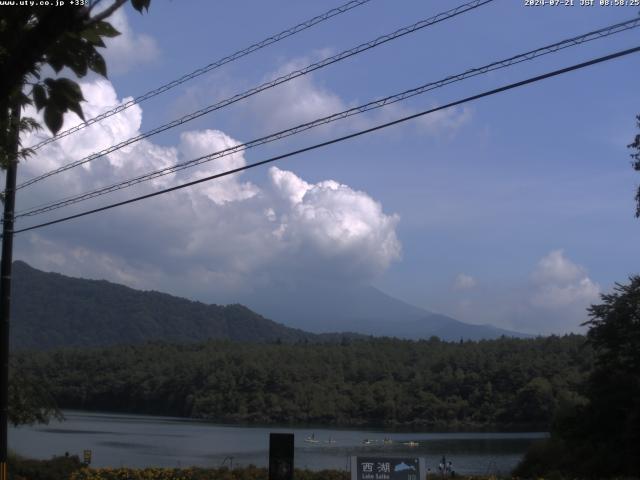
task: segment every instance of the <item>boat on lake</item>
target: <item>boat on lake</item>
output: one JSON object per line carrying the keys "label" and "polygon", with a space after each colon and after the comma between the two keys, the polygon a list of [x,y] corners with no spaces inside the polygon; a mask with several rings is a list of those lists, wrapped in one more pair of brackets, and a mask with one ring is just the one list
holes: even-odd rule
{"label": "boat on lake", "polygon": [[310,436],[306,437],[304,441],[308,443],[319,443],[319,440],[315,439],[315,435],[313,432]]}

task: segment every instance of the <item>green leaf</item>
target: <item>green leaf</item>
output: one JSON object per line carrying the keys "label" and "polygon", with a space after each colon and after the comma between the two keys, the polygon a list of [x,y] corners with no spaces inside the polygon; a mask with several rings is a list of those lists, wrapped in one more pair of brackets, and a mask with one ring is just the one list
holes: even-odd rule
{"label": "green leaf", "polygon": [[55,80],[55,89],[68,99],[72,101],[83,101],[84,99],[81,89],[77,83],[67,78],[61,78]]}
{"label": "green leaf", "polygon": [[83,121],[85,120],[84,116],[83,111],[79,103],[80,102],[72,102],[67,105],[68,109],[72,111],[78,115]]}
{"label": "green leaf", "polygon": [[63,123],[63,112],[57,109],[55,105],[50,104],[46,106],[44,112],[44,116],[45,124],[54,135],[59,131]]}
{"label": "green leaf", "polygon": [[33,95],[36,108],[39,112],[47,103],[47,97],[45,89],[41,84],[36,84],[33,89]]}
{"label": "green leaf", "polygon": [[27,95],[22,92],[20,92],[19,95],[19,100],[21,105],[32,105],[33,102],[32,101]]}
{"label": "green leaf", "polygon": [[102,37],[107,37],[111,38],[120,35],[120,32],[116,29],[109,23],[105,21],[101,21],[96,23],[93,29],[96,34]]}
{"label": "green leaf", "polygon": [[41,129],[40,125],[36,120],[31,117],[23,117],[20,121],[20,132],[26,131],[29,132],[37,131]]}
{"label": "green leaf", "polygon": [[31,69],[30,73],[38,80],[40,79],[39,67],[33,66],[35,67]]}
{"label": "green leaf", "polygon": [[102,47],[106,47],[101,37],[95,30],[95,28],[90,28],[81,32],[81,36],[90,43],[95,46]]}
{"label": "green leaf", "polygon": [[89,68],[95,72],[107,78],[107,69],[105,61],[101,54],[94,52],[89,59]]}
{"label": "green leaf", "polygon": [[88,68],[88,62],[86,57],[83,53],[77,52],[72,55],[65,63],[79,78],[83,77],[87,74]]}
{"label": "green leaf", "polygon": [[[47,110],[56,111],[61,115],[70,110],[77,114],[83,120],[85,120],[80,102],[85,100],[78,84],[74,81],[67,78],[63,78],[55,79],[47,78],[44,82],[48,89],[49,98],[46,103],[45,116]],[[54,113],[50,113],[52,120],[55,124],[53,117]]]}
{"label": "green leaf", "polygon": [[61,58],[57,55],[57,52],[52,52],[47,55],[46,62],[53,68],[56,73],[59,73],[64,67],[64,63]]}
{"label": "green leaf", "polygon": [[131,3],[134,9],[141,13],[144,8],[147,12],[150,4],[150,0],[131,0]]}

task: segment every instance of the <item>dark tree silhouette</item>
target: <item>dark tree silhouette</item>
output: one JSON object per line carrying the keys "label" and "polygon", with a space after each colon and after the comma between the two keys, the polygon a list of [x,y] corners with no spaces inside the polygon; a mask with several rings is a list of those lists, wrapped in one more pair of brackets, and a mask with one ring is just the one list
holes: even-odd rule
{"label": "dark tree silhouette", "polygon": [[[64,113],[72,111],[84,120],[81,104],[84,99],[79,86],[75,80],[58,75],[67,67],[78,78],[84,77],[90,70],[106,77],[107,69],[104,59],[97,49],[105,46],[104,39],[120,34],[106,19],[129,0],[114,0],[105,3],[98,0],[87,0],[83,5],[60,8],[45,5],[2,7],[0,14],[0,118],[0,167],[6,170],[6,186],[0,197],[4,203],[2,246],[0,322],[2,368],[0,377],[2,388],[0,415],[0,462],[3,468],[6,457],[6,420],[16,423],[46,420],[50,414],[56,412],[55,405],[40,403],[48,398],[40,386],[29,385],[26,377],[14,376],[10,381],[8,363],[10,298],[15,187],[18,160],[34,153],[27,148],[22,148],[20,133],[42,128],[33,118],[22,118],[22,111],[26,105],[34,105],[38,111],[43,110],[44,123],[53,134],[57,133],[62,126]],[[131,0],[132,7],[141,12],[148,9],[151,0]],[[50,69],[56,74],[42,79],[42,72]],[[101,11],[96,11],[97,4],[101,4]],[[14,402],[6,410],[7,402]]]}
{"label": "dark tree silhouette", "polygon": [[[635,136],[634,141],[627,146],[636,152],[631,154],[633,167],[636,171],[640,172],[640,133]],[[635,196],[636,204],[636,217],[640,218],[640,186],[639,186]],[[640,114],[636,117],[638,124],[639,129],[640,127]]]}

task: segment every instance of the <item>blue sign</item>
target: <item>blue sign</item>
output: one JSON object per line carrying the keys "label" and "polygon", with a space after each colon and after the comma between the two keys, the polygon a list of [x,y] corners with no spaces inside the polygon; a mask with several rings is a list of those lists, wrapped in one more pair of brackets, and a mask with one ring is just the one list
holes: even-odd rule
{"label": "blue sign", "polygon": [[351,480],[421,480],[423,477],[424,465],[420,458],[414,457],[352,457]]}

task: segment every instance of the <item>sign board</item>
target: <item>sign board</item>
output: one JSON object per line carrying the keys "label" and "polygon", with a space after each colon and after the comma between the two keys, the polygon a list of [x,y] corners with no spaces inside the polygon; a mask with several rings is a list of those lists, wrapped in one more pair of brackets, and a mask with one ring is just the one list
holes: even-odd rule
{"label": "sign board", "polygon": [[358,456],[351,459],[351,480],[422,480],[424,477],[424,461],[417,457],[362,457]]}
{"label": "sign board", "polygon": [[271,433],[269,444],[269,480],[293,480],[294,458],[294,434],[282,433]]}
{"label": "sign board", "polygon": [[84,450],[83,453],[83,459],[85,464],[88,465],[91,463],[92,451],[90,450]]}

